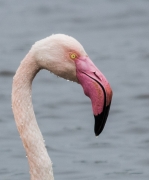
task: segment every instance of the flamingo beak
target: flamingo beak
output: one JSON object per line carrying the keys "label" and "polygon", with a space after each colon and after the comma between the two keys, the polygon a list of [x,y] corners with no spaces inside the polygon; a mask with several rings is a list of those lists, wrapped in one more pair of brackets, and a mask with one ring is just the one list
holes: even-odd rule
{"label": "flamingo beak", "polygon": [[98,69],[89,58],[88,56],[86,57],[81,57],[75,60],[76,68],[76,74],[79,82],[82,86],[85,94],[87,96],[91,99],[93,112],[94,114],[95,121],[94,130],[96,136],[98,136],[103,130],[109,113],[112,97],[112,90],[106,78],[105,77]]}

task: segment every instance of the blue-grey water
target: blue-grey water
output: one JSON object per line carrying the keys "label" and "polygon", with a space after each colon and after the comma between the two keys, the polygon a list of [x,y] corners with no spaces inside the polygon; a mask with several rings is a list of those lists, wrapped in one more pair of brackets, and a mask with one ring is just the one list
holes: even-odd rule
{"label": "blue-grey water", "polygon": [[84,94],[81,86],[75,83],[64,80],[55,76],[44,70],[38,74],[33,83],[33,102],[37,120],[44,137],[48,151],[53,163],[54,175],[56,180],[149,180],[149,0],[96,0],[92,1],[88,0],[65,0],[61,1],[43,0],[42,1],[36,0],[25,1],[15,0],[0,0],[0,180],[25,180],[29,179],[29,171],[26,157],[14,120],[11,108],[11,89],[13,76],[21,61],[27,53],[34,42],[55,33],[62,33],[70,35],[74,37],[82,43],[86,51],[95,64],[105,75],[111,84],[114,94],[110,113],[103,133],[96,139],[93,131],[94,121],[90,101]]}

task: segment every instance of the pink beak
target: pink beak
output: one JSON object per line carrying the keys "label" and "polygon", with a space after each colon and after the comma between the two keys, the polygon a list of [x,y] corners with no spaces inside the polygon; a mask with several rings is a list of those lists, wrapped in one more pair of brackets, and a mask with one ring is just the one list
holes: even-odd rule
{"label": "pink beak", "polygon": [[93,112],[94,113],[95,121],[94,131],[96,136],[97,136],[101,133],[104,128],[109,112],[112,98],[112,90],[108,82],[105,77],[98,69],[89,58],[89,57],[85,56],[87,57],[79,57],[79,58],[75,60],[76,68],[76,74],[80,84],[82,85],[85,95],[86,95],[91,99]]}

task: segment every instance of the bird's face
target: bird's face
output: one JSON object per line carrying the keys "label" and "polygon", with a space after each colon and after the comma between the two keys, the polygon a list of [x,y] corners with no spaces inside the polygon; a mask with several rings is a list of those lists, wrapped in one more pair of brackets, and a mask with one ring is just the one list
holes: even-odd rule
{"label": "bird's face", "polygon": [[93,112],[95,119],[95,124],[94,129],[96,137],[97,136],[101,133],[103,129],[107,119],[109,111],[112,98],[112,90],[106,78],[105,77],[94,64],[90,59],[83,48],[81,44],[73,38],[65,35],[53,35],[55,36],[51,36],[49,42],[50,42],[48,47],[46,43],[45,49],[43,44],[42,49],[45,50],[41,53],[39,54],[43,54],[46,61],[40,63],[44,63],[43,66],[44,68],[49,70],[55,74],[66,79],[77,82],[82,85],[85,95],[86,95],[91,99]]}
{"label": "bird's face", "polygon": [[76,52],[78,51],[73,51],[75,52],[69,52],[69,58],[75,63],[76,75],[77,78],[79,83],[82,85],[85,95],[89,97],[91,99],[93,112],[95,118],[95,122],[94,131],[96,136],[98,136],[102,131],[105,125],[108,115],[110,108],[112,97],[112,90],[106,78],[105,77],[94,64],[86,54],[82,54]]}

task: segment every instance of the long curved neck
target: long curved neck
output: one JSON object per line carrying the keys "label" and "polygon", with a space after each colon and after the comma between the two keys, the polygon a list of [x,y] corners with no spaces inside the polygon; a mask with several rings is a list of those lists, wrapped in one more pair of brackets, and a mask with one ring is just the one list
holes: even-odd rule
{"label": "long curved neck", "polygon": [[25,149],[29,164],[30,168],[30,170],[31,180],[53,180],[54,178],[53,176],[52,163],[48,155],[41,132],[38,126],[33,109],[31,94],[31,89],[32,81],[40,69],[36,63],[36,62],[33,57],[29,54],[28,54],[21,63],[21,64],[16,73],[13,80],[12,95],[12,107],[17,127]]}

